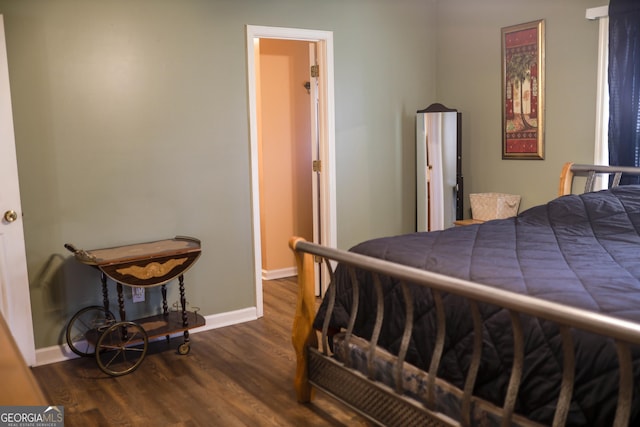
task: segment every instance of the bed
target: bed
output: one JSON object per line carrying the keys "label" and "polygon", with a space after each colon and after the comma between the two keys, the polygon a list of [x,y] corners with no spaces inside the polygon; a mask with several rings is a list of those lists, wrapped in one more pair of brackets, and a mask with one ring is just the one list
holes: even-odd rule
{"label": "bed", "polygon": [[[558,198],[509,218],[433,232],[387,237],[364,242],[347,251],[319,246],[294,237],[289,243],[297,258],[299,293],[292,335],[297,361],[295,385],[298,402],[310,402],[314,387],[334,396],[376,424],[404,426],[443,425],[640,425],[640,185],[617,186],[622,176],[640,176],[640,168],[567,164],[561,172]],[[331,284],[318,309],[313,287],[313,263],[320,259],[331,265]],[[610,189],[593,191],[600,174],[607,174]],[[569,194],[579,180],[584,181],[585,193]]]}

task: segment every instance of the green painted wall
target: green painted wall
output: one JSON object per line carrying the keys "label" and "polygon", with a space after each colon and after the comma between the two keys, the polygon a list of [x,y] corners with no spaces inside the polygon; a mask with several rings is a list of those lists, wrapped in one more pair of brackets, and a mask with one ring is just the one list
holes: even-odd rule
{"label": "green painted wall", "polygon": [[[522,195],[521,210],[549,201],[557,195],[559,177],[562,165],[569,160],[578,163],[593,163],[594,153],[597,43],[598,22],[585,20],[585,9],[607,4],[607,0],[485,0],[481,1],[459,0],[442,0],[437,4],[438,34],[436,66],[437,96],[444,103],[461,110],[463,118],[463,156],[466,192],[502,192]],[[544,18],[546,27],[546,134],[546,160],[502,160],[501,117],[501,28],[533,21]]]}
{"label": "green painted wall", "polygon": [[[367,238],[413,231],[415,225],[414,166],[415,111],[437,101],[458,109],[463,113],[464,172],[467,193],[495,191],[522,194],[524,208],[554,198],[561,165],[566,161],[590,162],[593,157],[597,24],[584,19],[585,8],[602,5],[601,0],[396,0],[327,0],[323,1],[263,0],[0,0],[5,23],[36,345],[40,348],[62,343],[64,324],[78,308],[100,301],[97,271],[73,261],[62,247],[66,241],[87,249],[172,237],[177,234],[193,235],[203,240],[203,257],[187,275],[187,298],[207,316],[255,305],[250,196],[245,24],[334,31],[335,73],[338,246],[345,248]],[[542,161],[501,160],[500,28],[538,19],[546,19],[546,159]],[[141,304],[139,311],[155,311],[156,304]],[[176,299],[176,286],[170,286],[170,302]]]}
{"label": "green painted wall", "polygon": [[[334,31],[338,224],[339,244],[344,247],[368,237],[411,230],[414,222],[413,167],[414,113],[435,98],[435,28],[434,1],[330,0],[317,2],[297,0],[20,0],[0,0],[0,7],[5,23],[30,285],[37,349],[62,343],[65,323],[77,309],[101,301],[97,270],[77,263],[63,248],[65,241],[89,249],[174,237],[177,233],[201,238],[204,252],[199,262],[186,275],[188,300],[206,315],[241,309],[255,304],[250,195],[248,109],[246,73],[245,26],[249,24]],[[140,312],[157,310],[157,303],[136,305]],[[169,303],[177,300],[177,286],[170,286]]]}

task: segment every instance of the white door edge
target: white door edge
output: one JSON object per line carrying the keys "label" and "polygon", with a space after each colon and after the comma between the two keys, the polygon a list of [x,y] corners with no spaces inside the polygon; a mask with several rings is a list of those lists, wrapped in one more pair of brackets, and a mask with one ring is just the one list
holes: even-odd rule
{"label": "white door edge", "polygon": [[27,365],[32,366],[36,361],[34,337],[26,259],[22,212],[18,180],[17,162],[8,70],[8,63],[3,16],[0,14],[0,95],[0,137],[2,141],[2,158],[0,164],[3,182],[3,195],[0,199],[3,203],[0,207],[0,216],[7,210],[12,210],[16,212],[17,218],[12,222],[3,221],[0,225],[0,276],[0,309],[18,346]]}
{"label": "white door edge", "polygon": [[[320,118],[319,109],[319,78],[313,73],[311,73],[311,68],[318,65],[316,42],[309,42],[309,89],[311,141],[311,157],[312,161],[319,161],[319,122]],[[319,182],[320,176],[313,168],[310,168],[312,188],[312,231],[313,241],[317,243],[322,243],[321,229],[320,224],[321,214],[319,210],[321,206],[319,198],[319,194],[321,186]],[[321,274],[322,268],[321,264],[314,263],[314,273],[315,291],[316,295],[321,295],[322,291],[321,286]]]}

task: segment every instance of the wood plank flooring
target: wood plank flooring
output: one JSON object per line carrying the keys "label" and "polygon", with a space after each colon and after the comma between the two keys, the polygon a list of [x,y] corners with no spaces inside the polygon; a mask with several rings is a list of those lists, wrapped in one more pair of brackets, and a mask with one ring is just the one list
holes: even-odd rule
{"label": "wood plank flooring", "polygon": [[150,344],[148,353],[139,368],[133,373],[119,377],[111,377],[102,373],[93,358],[81,358],[33,368],[33,372],[42,388],[49,404],[65,406],[65,426],[302,426],[369,426],[364,419],[331,398],[318,391],[312,404],[297,404],[292,384],[295,366],[294,352],[291,343],[291,327],[295,305],[295,278],[264,282],[264,317],[254,321],[191,335],[191,352],[183,357],[174,351],[183,338],[172,339],[170,350],[164,340]]}

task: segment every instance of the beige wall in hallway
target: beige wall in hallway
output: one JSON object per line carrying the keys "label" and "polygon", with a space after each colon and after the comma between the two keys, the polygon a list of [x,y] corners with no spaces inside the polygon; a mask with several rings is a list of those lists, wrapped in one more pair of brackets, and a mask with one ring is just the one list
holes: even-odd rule
{"label": "beige wall in hallway", "polygon": [[311,156],[310,123],[310,96],[303,85],[309,78],[309,43],[301,41],[260,39],[259,102],[259,132],[261,180],[261,234],[263,269],[271,272],[295,267],[295,261],[287,243],[291,235],[300,235],[312,241]]}

